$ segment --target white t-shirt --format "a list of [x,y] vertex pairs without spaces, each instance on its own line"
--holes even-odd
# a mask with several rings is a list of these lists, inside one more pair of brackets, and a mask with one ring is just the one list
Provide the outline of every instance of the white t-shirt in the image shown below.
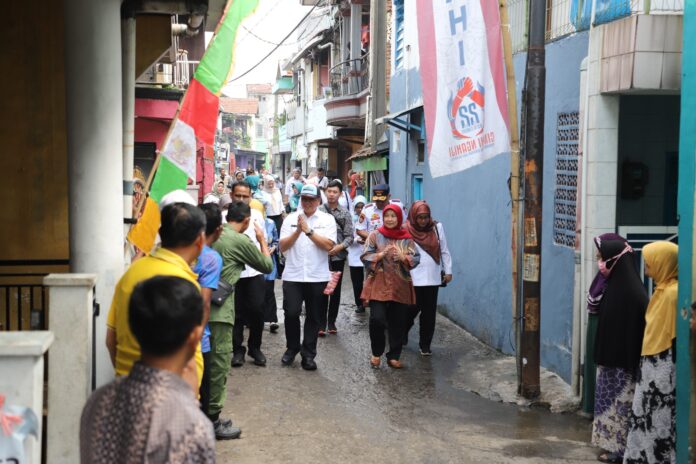
[[[327,282],[330,278],[328,252],[320,248],[305,234],[301,233],[292,247],[283,253],[286,258],[285,267],[282,277],[283,281],[300,282]],[[337,242],[337,228],[335,218],[331,215],[318,210],[307,219],[309,226],[313,229],[314,233],[330,239],[335,243]],[[297,226],[299,212],[294,212],[287,216],[282,225],[280,235],[281,240],[295,233]]]
[[441,268],[447,274],[452,274],[452,261],[445,234],[443,225],[439,222],[436,227],[438,231],[440,239],[441,261],[442,267],[424,250],[416,243],[416,247],[420,254],[420,261],[418,265],[410,271],[411,276],[414,286],[439,286],[441,282]]
[[[251,220],[249,226],[243,233],[249,237],[259,250],[261,249],[260,244],[256,238],[254,223],[258,224],[261,228],[261,229],[265,231],[265,221],[262,214],[258,210],[251,208]],[[255,276],[263,274],[258,271],[247,265],[246,264],[244,269],[240,275],[240,278],[254,277]]]
[[364,265],[359,257],[363,254],[365,243],[358,243],[358,240],[362,240],[355,231],[355,226],[358,222],[354,220],[354,239],[352,244],[348,249],[348,261],[349,267],[363,267]]
[[318,176],[316,179],[317,179],[317,185],[319,188],[326,189],[328,185],[329,181],[328,177],[324,176],[323,176],[320,180]]

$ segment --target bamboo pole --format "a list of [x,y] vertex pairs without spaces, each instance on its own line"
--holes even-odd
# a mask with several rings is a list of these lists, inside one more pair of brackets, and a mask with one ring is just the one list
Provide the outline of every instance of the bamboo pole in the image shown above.
[[507,4],[507,0],[499,0],[499,4],[505,66],[507,79],[508,116],[510,137],[511,155],[510,178],[512,238],[511,242],[512,262],[512,310],[516,336],[516,344],[515,348],[518,368],[518,380],[520,372],[519,339],[519,323],[521,315],[518,298],[518,287],[519,249],[518,245],[519,239],[520,187],[520,145],[518,123],[515,74],[512,57],[511,29]]

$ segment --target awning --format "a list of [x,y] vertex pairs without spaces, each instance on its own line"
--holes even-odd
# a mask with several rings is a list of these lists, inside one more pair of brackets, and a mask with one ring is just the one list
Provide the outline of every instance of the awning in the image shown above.
[[305,45],[290,61],[290,65],[293,65],[316,46],[323,41],[324,38],[323,31],[322,31]]
[[425,129],[424,125],[416,125],[400,118],[403,116],[416,110],[422,109],[423,107],[422,102],[405,110],[388,114],[380,118],[375,119],[375,124],[383,124],[385,123],[400,130],[408,132],[420,132],[423,139],[424,137]]
[[366,158],[354,159],[352,162],[352,167],[353,171],[361,172],[374,171],[381,171],[387,169],[387,156],[371,156]]

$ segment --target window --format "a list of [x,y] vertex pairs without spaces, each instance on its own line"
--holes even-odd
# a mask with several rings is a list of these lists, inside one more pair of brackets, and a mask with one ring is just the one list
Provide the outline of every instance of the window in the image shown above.
[[569,113],[559,113],[557,119],[556,157],[555,164],[556,173],[554,199],[554,209],[553,238],[554,244],[574,248],[576,240],[576,221],[578,157],[579,125],[579,113],[574,111]]
[[411,199],[411,203],[423,199],[423,194],[422,189],[423,179],[422,175],[413,175],[412,178]]
[[395,68],[399,69],[403,67],[404,59],[405,38],[404,27],[404,0],[394,0],[394,15],[395,19],[394,32]]
[[256,126],[256,137],[259,138],[263,137],[264,135],[264,126],[261,124],[257,123]]
[[425,161],[425,145],[424,141],[419,141],[418,144],[417,158],[416,160],[417,164],[423,164]]

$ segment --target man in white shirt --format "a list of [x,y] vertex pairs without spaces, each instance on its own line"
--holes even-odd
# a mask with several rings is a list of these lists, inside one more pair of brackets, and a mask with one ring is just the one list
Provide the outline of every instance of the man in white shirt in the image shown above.
[[[266,366],[266,359],[261,349],[264,320],[264,310],[263,303],[265,295],[265,280],[263,274],[251,267],[246,265],[240,276],[240,280],[236,283],[234,292],[235,304],[235,321],[233,333],[233,346],[232,367],[241,367],[245,362],[246,353],[252,358],[255,365],[260,366]],[[249,226],[244,232],[260,251],[261,247],[256,237],[254,223],[265,231],[265,221],[263,215],[256,208],[251,208],[251,220]],[[231,195],[234,202],[240,201],[248,205],[252,202],[251,186],[246,181],[238,181],[233,184]],[[243,345],[245,324],[249,329],[249,335],[246,349]]]
[[324,168],[320,167],[317,170],[317,185],[323,192],[327,188],[329,181],[330,180],[326,177]]
[[[286,343],[287,349],[281,360],[282,364],[290,366],[299,352],[302,358],[302,368],[306,370],[316,370],[317,366],[315,361],[317,341],[323,302],[323,291],[330,278],[329,261],[329,252],[337,242],[337,231],[336,222],[333,216],[318,210],[320,196],[318,188],[313,185],[305,185],[301,192],[301,210],[290,214],[284,221],[280,233],[280,249],[286,257],[285,268],[283,272],[283,285]],[[304,341],[300,342],[300,317],[303,301],[305,305],[306,315],[304,326]]]
[[297,182],[301,182],[302,184],[306,183],[306,179],[302,177],[300,168],[293,168],[291,175],[287,180],[285,187],[285,194],[287,198],[293,195],[292,189],[292,185]]

